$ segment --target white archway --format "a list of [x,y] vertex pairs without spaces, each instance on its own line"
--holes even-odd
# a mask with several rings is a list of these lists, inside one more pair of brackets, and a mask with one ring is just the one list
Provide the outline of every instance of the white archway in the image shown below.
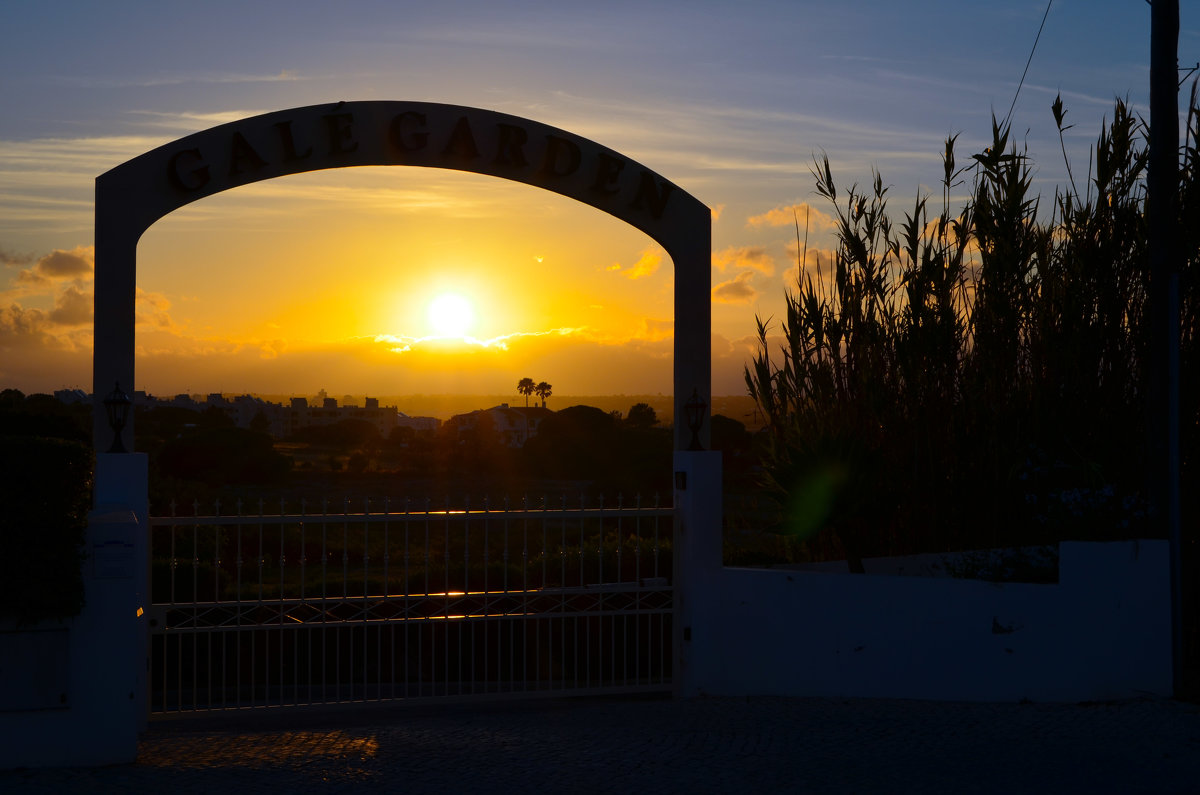
[[[633,160],[580,136],[532,120],[482,109],[426,102],[372,101],[302,107],[255,116],[192,134],[139,156],[96,178],[95,268],[94,431],[98,451],[111,436],[102,400],[117,381],[131,389],[134,384],[136,253],[138,239],[157,220],[192,201],[251,182],[320,169],[390,165],[435,167],[485,174],[544,188],[600,209],[649,235],[665,249],[674,263],[674,379],[675,449],[685,450],[691,439],[683,404],[696,392],[711,406],[710,210],[690,194]],[[137,449],[131,420],[125,439],[129,449]],[[708,422],[703,423],[700,440],[707,447]]]

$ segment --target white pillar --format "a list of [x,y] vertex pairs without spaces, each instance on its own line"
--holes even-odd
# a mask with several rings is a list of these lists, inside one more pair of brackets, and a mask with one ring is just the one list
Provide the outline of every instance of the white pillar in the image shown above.
[[702,660],[713,652],[709,648],[717,636],[711,618],[722,595],[720,587],[722,564],[722,460],[720,451],[676,451],[674,455],[675,490],[674,495],[675,515],[673,554],[675,615],[673,624],[675,653],[674,690],[676,697],[691,697],[701,694],[699,674]]
[[145,725],[147,688],[146,673],[147,640],[145,611],[148,567],[147,546],[147,457],[140,454],[98,454],[95,475],[96,509],[89,513],[83,560],[84,606],[80,615],[64,623],[67,641],[56,653],[66,657],[64,702],[59,708],[0,713],[0,733],[6,740],[0,747],[0,767],[89,766],[130,763],[136,760],[138,735]]
[[[139,731],[145,728],[148,711],[148,684],[146,679],[149,652],[148,643],[147,612],[149,607],[149,579],[148,456],[140,453],[114,454],[101,453],[96,455],[95,485],[94,490],[97,514],[113,510],[133,512],[136,526],[128,537],[131,579],[121,579],[115,596],[122,604],[123,615],[132,607],[136,629],[133,638],[134,646],[130,653],[136,666],[135,700]],[[93,543],[92,532],[89,528],[89,545]]]

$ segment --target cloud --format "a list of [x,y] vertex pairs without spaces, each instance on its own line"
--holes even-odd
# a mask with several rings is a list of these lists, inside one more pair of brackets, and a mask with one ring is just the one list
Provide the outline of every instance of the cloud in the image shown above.
[[86,75],[63,78],[63,82],[88,88],[145,88],[166,87],[191,84],[204,85],[223,85],[257,83],[271,83],[299,81],[306,79],[294,70],[282,69],[278,72],[252,73],[209,72],[182,73],[145,79],[125,80]]
[[793,227],[798,223],[802,234],[807,224],[810,233],[836,231],[836,221],[832,216],[805,203],[776,207],[760,215],[752,216],[747,219],[747,226],[753,228],[788,226]]
[[63,326],[77,326],[91,323],[93,319],[93,305],[94,301],[92,292],[84,292],[72,285],[57,296],[54,310],[49,313],[48,318],[52,323]]
[[20,337],[28,338],[43,334],[48,321],[45,312],[37,309],[26,309],[15,303],[0,309],[0,339],[7,344]]
[[719,252],[714,253],[712,257],[713,265],[723,272],[733,267],[739,270],[750,268],[757,270],[767,275],[774,275],[775,267],[773,259],[764,246],[743,246],[739,247],[731,246]]
[[719,204],[710,208],[711,216],[713,222],[718,222],[725,208],[726,204]]
[[[34,266],[19,272],[6,289],[0,291],[0,299],[9,303],[0,312],[0,348],[14,354],[0,373],[11,377],[44,369],[40,364],[19,352],[56,351],[90,355],[92,348],[95,298],[92,283],[94,276],[94,252],[91,246],[81,246],[71,250],[57,249],[42,257],[23,257]],[[169,314],[171,303],[165,296],[137,288],[135,308],[139,336],[148,328],[173,335],[168,347],[187,351],[191,342],[179,336],[179,329]],[[77,363],[73,360],[66,367],[77,370]],[[24,360],[24,364],[17,367],[17,360]],[[29,299],[25,304],[15,299]]]
[[166,297],[158,293],[152,293],[137,287],[136,293],[135,312],[135,322],[139,325],[149,325],[165,330],[176,330],[177,326],[171,318],[168,311],[172,303]]
[[188,111],[176,112],[166,112],[142,110],[130,111],[149,127],[184,131],[201,130],[215,126],[256,116],[268,112],[263,109],[234,109],[225,111],[203,112]]
[[419,337],[384,334],[373,336],[373,341],[388,346],[389,352],[399,354],[415,352],[459,353],[492,349],[500,351],[508,351],[511,344],[525,338],[548,337],[562,337],[580,334],[585,329],[579,328],[564,327],[538,332],[517,332],[484,340],[471,337],[441,337],[437,336]]
[[662,251],[656,247],[651,247],[643,251],[640,257],[633,265],[626,268],[616,262],[605,270],[612,272],[618,272],[630,279],[637,279],[652,275],[659,269],[662,261]]
[[836,252],[831,249],[824,249],[811,245],[807,246],[804,266],[801,270],[799,263],[799,251],[795,242],[787,244],[787,253],[792,262],[797,263],[786,271],[785,284],[790,288],[795,288],[811,278],[818,289],[824,289],[827,293],[832,289],[833,267],[835,262]]
[[673,339],[674,331],[674,321],[649,318],[645,318],[643,322],[641,337],[646,340],[655,342],[668,339]]
[[0,248],[0,264],[8,266],[18,266],[27,265],[34,261],[35,257],[30,254],[17,254],[6,249]]
[[14,364],[19,360],[28,360],[30,356],[35,357],[45,351],[79,352],[90,354],[91,350],[92,330],[90,326],[82,329],[62,329],[52,317],[56,310],[49,312],[36,308],[26,308],[15,302],[5,307],[0,307],[0,349],[6,352],[1,373],[9,374],[15,371]]
[[19,272],[15,280],[20,284],[34,286],[51,286],[55,281],[72,280],[79,282],[90,279],[94,270],[94,248],[81,246],[69,251],[55,249],[49,254],[38,259],[34,267]]
[[751,269],[744,269],[732,279],[721,283],[715,286],[712,291],[713,300],[719,303],[734,304],[744,304],[753,302],[761,293],[751,283],[755,271]]

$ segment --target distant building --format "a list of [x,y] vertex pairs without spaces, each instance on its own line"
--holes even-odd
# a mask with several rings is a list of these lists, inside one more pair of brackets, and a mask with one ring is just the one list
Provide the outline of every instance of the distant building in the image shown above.
[[73,404],[90,402],[90,395],[81,389],[72,389],[56,390],[53,394],[56,399],[65,404]]
[[486,417],[490,422],[499,441],[504,445],[511,448],[521,448],[531,438],[536,435],[542,420],[554,413],[542,407],[511,407],[506,403],[497,406],[451,417],[447,422],[460,437],[465,431],[478,428],[482,418]]
[[411,428],[416,431],[437,431],[441,424],[441,422],[438,418],[425,416],[415,417],[410,416],[398,411],[396,423],[396,427],[404,427]]
[[365,406],[338,406],[336,398],[323,397],[319,408],[309,406],[306,398],[291,398],[288,435],[306,427],[331,425],[346,419],[358,419],[370,422],[375,426],[381,437],[387,437],[396,426],[399,413],[395,406],[380,406],[377,398],[365,398]]
[[[135,405],[146,407],[167,406],[200,412],[212,409],[218,410],[239,428],[261,427],[276,438],[287,438],[303,427],[334,424],[345,419],[361,419],[372,423],[383,437],[387,437],[396,426],[410,427],[416,430],[436,430],[441,422],[435,417],[411,417],[402,413],[394,406],[380,406],[378,398],[365,397],[363,406],[350,405],[338,406],[336,399],[326,397],[323,390],[319,397],[320,407],[310,406],[307,397],[292,397],[288,406],[269,402],[250,395],[244,395],[228,398],[220,393],[210,393],[202,401],[200,395],[178,394],[169,399],[160,399],[139,390],[132,397]],[[55,391],[55,397],[63,403],[91,402],[91,396],[80,389]]]

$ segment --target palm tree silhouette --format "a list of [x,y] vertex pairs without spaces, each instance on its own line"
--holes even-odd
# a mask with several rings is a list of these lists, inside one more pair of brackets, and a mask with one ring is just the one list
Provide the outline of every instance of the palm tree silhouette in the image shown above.
[[525,396],[526,400],[526,407],[528,407],[529,396],[535,392],[537,388],[532,378],[526,377],[520,380],[517,387],[517,391]]
[[534,391],[542,399],[542,407],[545,408],[546,400],[552,393],[552,386],[548,383],[543,381],[538,383],[534,389]]

